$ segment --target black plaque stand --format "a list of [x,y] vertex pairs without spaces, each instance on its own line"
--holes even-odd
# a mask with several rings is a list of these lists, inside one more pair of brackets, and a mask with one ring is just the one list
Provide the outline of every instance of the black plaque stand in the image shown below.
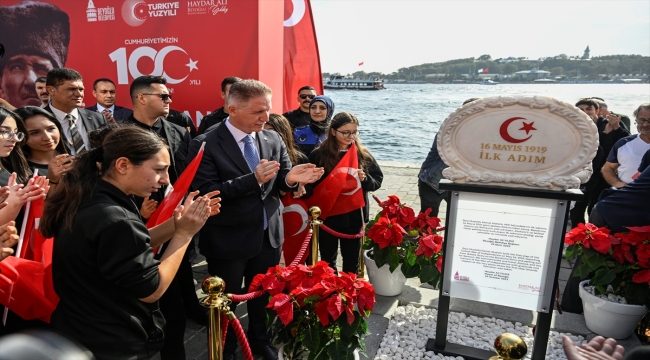
[[[445,241],[443,245],[443,271],[440,289],[436,333],[436,337],[429,339],[426,345],[426,351],[432,351],[448,356],[461,356],[466,359],[477,360],[488,359],[496,354],[494,352],[446,342],[450,303],[451,296],[448,292],[442,291],[445,280],[445,263],[450,257],[447,247],[447,234],[449,234],[451,213],[456,210],[452,204],[457,204],[450,199],[462,192],[466,192],[549,199],[565,201],[560,204],[565,207],[562,231],[555,231],[554,237],[559,233],[563,236],[567,221],[570,207],[568,202],[582,200],[583,194],[578,190],[557,191],[525,189],[521,188],[452,183],[448,180],[442,180],[440,184],[440,190],[448,190]],[[543,312],[538,312],[533,347],[532,360],[541,360],[545,358],[547,345],[551,324],[553,309],[554,297],[550,296],[551,299]],[[556,261],[552,291],[556,291],[557,286],[561,256],[563,248],[559,246],[559,253]],[[549,270],[553,269],[552,263]]]

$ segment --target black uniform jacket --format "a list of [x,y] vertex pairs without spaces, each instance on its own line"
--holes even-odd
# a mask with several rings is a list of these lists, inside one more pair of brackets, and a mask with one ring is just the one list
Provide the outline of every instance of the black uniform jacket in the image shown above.
[[158,264],[149,243],[150,235],[139,215],[138,210],[128,196],[110,183],[99,180],[90,198],[81,204],[74,219],[72,230],[62,225],[55,236],[52,267],[54,288],[61,300],[52,316],[52,325],[58,330],[83,344],[99,359],[121,359],[142,358],[154,354],[162,345],[164,319],[159,310],[158,302],[148,303],[138,300],[151,295],[159,286]]

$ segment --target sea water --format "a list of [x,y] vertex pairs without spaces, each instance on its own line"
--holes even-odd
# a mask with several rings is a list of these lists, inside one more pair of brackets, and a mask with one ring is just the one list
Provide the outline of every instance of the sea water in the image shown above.
[[650,84],[500,84],[496,85],[462,84],[386,84],[386,90],[374,91],[328,90],[324,93],[331,97],[335,103],[335,113],[342,111],[351,112],[359,118],[361,135],[360,140],[370,151],[377,160],[423,163],[432,144],[434,137],[443,121],[467,99],[475,97],[524,95],[529,96],[539,95],[551,97],[573,104],[583,97],[597,96],[605,100],[610,111],[629,116],[632,122],[632,133],[637,133],[632,113],[642,103],[650,102]]

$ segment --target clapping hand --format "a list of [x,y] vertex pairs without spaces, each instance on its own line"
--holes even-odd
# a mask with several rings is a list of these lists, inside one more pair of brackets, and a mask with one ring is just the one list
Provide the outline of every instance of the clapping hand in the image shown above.
[[151,199],[146,198],[143,202],[140,211],[141,216],[145,219],[149,219],[156,209],[158,204],[158,202],[152,199]]
[[50,179],[54,182],[60,181],[60,177],[71,169],[73,165],[74,156],[66,154],[61,154],[54,157],[48,164],[48,175]]
[[258,183],[260,185],[265,183],[272,179],[277,173],[280,168],[280,164],[276,161],[269,161],[265,159],[261,159],[259,163],[255,169],[254,173]]
[[606,116],[608,123],[607,123],[603,132],[608,133],[619,128],[620,126],[621,117],[613,114],[610,114]]
[[211,211],[210,203],[211,199],[206,196],[202,196],[194,198],[200,192],[196,191],[189,194],[183,205],[179,206],[174,212],[174,223],[176,233],[184,232],[193,237],[201,228],[210,215]]
[[571,339],[566,336],[562,336],[563,342],[563,348],[568,360],[623,360],[625,351],[623,347],[617,344],[615,339],[606,339],[601,336],[594,337],[588,344],[584,344],[580,347],[576,347]]
[[26,203],[40,198],[45,196],[49,188],[46,177],[39,176],[29,179],[27,186],[23,186],[23,184],[17,184],[16,182],[17,174],[13,172],[8,181],[9,194],[6,200],[11,206],[21,206]]
[[216,190],[211,192],[210,192],[205,195],[210,200],[209,204],[210,208],[210,216],[212,216],[216,215],[220,213],[220,206],[221,198],[216,196],[220,194],[220,190]]
[[9,256],[13,254],[13,250],[11,247],[15,245],[20,237],[17,234],[17,229],[15,226],[15,221],[11,221],[6,224],[0,226],[0,261]]
[[[116,122],[111,112],[107,110],[105,110],[101,112],[105,117],[107,121],[107,123],[111,124],[115,124]],[[99,110],[96,111],[99,112]]]
[[324,168],[319,168],[312,164],[301,164],[293,167],[287,175],[287,181],[289,185],[297,183],[312,183],[318,180],[324,173]]

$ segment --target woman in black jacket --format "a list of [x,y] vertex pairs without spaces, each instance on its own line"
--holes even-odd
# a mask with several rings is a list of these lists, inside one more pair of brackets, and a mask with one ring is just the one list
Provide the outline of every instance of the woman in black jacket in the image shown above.
[[[167,289],[176,273],[186,248],[194,235],[204,224],[211,212],[209,199],[203,196],[194,201],[191,193],[184,207],[177,208],[172,219],[148,231],[130,195],[147,198],[169,182],[168,169],[170,165],[169,151],[163,139],[151,132],[134,126],[106,129],[101,146],[77,157],[72,168],[61,179],[56,191],[46,199],[40,230],[45,237],[54,237],[52,267],[54,288],[60,300],[52,316],[51,324],[59,331],[74,339],[91,350],[97,359],[148,359],[161,349],[164,336],[162,329],[165,322],[158,305],[158,300]],[[171,238],[169,245],[160,260],[155,260],[152,248]]]
[[[353,235],[359,233],[369,218],[369,205],[367,192],[380,189],[383,178],[383,174],[379,166],[368,150],[359,142],[359,121],[352,113],[342,112],[333,117],[328,132],[328,138],[309,155],[309,161],[319,167],[324,167],[325,173],[318,182],[306,185],[306,197],[312,196],[315,192],[319,191],[318,184],[329,175],[354,142],[356,146],[359,165],[357,173],[364,194],[365,206],[347,213],[327,217],[324,222],[326,226],[340,233]],[[360,239],[341,239],[340,244],[343,261],[343,271],[356,273],[358,269],[361,244]],[[332,268],[336,269],[336,260],[339,243],[339,238],[328,233],[321,229],[319,236],[319,244],[321,259],[328,262]]]

